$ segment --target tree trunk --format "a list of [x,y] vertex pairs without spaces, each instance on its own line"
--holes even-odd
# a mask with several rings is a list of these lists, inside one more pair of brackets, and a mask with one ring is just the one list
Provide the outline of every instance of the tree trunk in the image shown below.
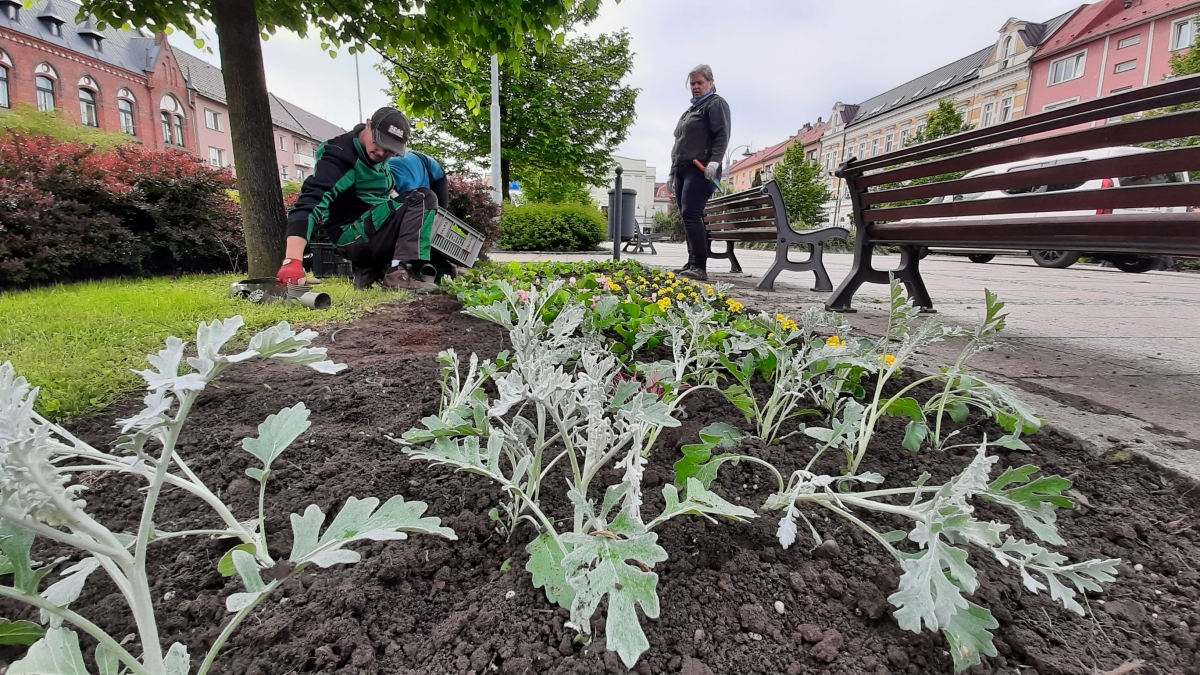
[[501,177],[503,193],[502,194],[503,201],[507,202],[511,202],[510,188],[511,182],[511,160],[501,158]]
[[278,171],[273,126],[262,58],[259,24],[254,0],[211,0],[212,17],[217,33],[229,114],[229,121],[248,262],[248,277],[274,277],[285,254],[286,216]]

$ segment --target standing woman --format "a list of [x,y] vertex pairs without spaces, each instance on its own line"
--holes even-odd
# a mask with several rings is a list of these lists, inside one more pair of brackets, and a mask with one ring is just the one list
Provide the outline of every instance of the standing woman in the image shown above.
[[674,133],[675,143],[672,152],[672,168],[674,193],[685,227],[689,256],[687,264],[677,272],[692,279],[707,280],[706,268],[708,251],[708,244],[703,218],[703,211],[721,176],[721,163],[730,138],[730,112],[728,103],[716,93],[711,67],[701,64],[692,69],[687,78],[692,97],[690,106],[680,119]]

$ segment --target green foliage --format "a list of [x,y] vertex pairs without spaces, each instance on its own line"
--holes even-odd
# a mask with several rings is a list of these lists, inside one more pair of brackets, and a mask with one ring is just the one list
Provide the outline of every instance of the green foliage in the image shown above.
[[545,172],[530,170],[520,176],[522,194],[526,203],[567,204],[576,204],[594,207],[595,204],[586,184],[579,176],[557,172]]
[[824,175],[824,167],[820,164],[806,159],[803,145],[798,142],[788,148],[780,162],[776,165],[774,177],[782,193],[789,220],[792,224],[812,228],[822,226],[827,220],[825,204],[833,198]]
[[134,136],[116,132],[106,132],[67,120],[58,111],[44,112],[27,103],[18,103],[10,110],[0,109],[0,130],[12,130],[28,136],[47,136],[61,142],[71,142],[76,141],[91,145],[101,150],[108,150],[113,148],[138,142]]
[[502,247],[508,250],[553,251],[592,251],[605,239],[607,226],[603,214],[593,206],[570,204],[529,204],[518,207],[506,207],[501,220],[502,236]]
[[258,305],[227,296],[230,284],[243,278],[234,274],[138,280],[114,280],[49,287],[0,295],[0,362],[9,360],[37,386],[42,388],[37,410],[52,419],[68,419],[94,414],[137,386],[140,380],[130,369],[144,362],[145,355],[170,334],[189,330],[206,317],[242,313],[251,329],[261,328],[285,319],[302,324],[315,325],[349,320],[394,297],[381,291],[354,291],[348,280],[325,280],[319,288],[332,296],[333,308],[323,313],[283,304]]
[[[606,175],[612,154],[627,135],[635,116],[637,89],[619,84],[633,69],[628,33],[620,32],[592,37],[581,35],[548,45],[528,37],[501,67],[500,88],[502,168],[505,187],[514,178],[525,184],[546,183],[543,194],[579,194],[570,186],[599,185]],[[490,118],[480,102],[490,91],[489,49],[469,55],[413,44],[397,49],[399,65],[392,69],[384,68],[398,106],[411,112],[428,132],[425,143],[451,164],[490,164]],[[572,201],[552,197],[544,201]]]
[[[951,99],[942,99],[935,110],[928,117],[925,129],[911,136],[906,146],[912,146],[972,130],[974,126],[966,122]],[[915,179],[901,183],[893,183],[880,186],[877,190],[888,190],[961,179],[967,172],[963,171]],[[885,208],[926,204],[929,199],[917,199],[882,204],[877,208]],[[926,161],[941,159],[952,155],[943,155]]]
[[754,177],[752,181],[751,187],[761,187],[763,183],[761,169],[755,171]]
[[302,182],[290,179],[285,181],[282,186],[282,192],[285,200],[293,195],[296,195],[300,193],[302,189]]
[[653,229],[655,233],[664,234],[669,235],[672,241],[681,241],[685,240],[685,229],[681,214],[676,208],[671,208],[665,213],[660,212],[654,214],[653,221]]
[[[1173,53],[1170,60],[1172,76],[1181,77],[1200,73],[1200,39],[1198,35],[1195,45],[1185,53],[1181,51]],[[1162,150],[1200,145],[1200,136],[1187,136],[1179,138],[1144,143],[1140,146]],[[1173,106],[1161,111],[1154,111],[1149,114],[1176,113],[1200,108],[1200,103],[1192,103]],[[1200,181],[1200,171],[1190,171],[1190,177],[1193,183]]]

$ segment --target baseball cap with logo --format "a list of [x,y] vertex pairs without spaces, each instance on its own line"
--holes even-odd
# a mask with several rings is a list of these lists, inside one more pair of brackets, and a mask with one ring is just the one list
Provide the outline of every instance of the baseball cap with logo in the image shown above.
[[371,123],[373,139],[376,144],[398,156],[404,156],[406,152],[406,147],[410,134],[410,125],[405,115],[397,109],[390,107],[382,107],[373,114],[370,121]]

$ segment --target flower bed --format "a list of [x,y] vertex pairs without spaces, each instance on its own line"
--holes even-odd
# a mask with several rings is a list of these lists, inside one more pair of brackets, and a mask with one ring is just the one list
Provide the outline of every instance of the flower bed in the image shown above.
[[[929,401],[959,413],[939,381],[922,382],[899,369],[906,355],[899,342],[865,345],[832,321],[805,343],[808,352],[843,351],[858,361],[848,366],[837,400],[918,401],[930,419],[919,453],[902,447],[921,433],[907,402],[878,418],[854,475],[887,480],[834,493],[779,482],[765,462],[784,475],[841,476],[852,456],[822,437],[821,415],[784,415],[776,445],[752,437],[729,449],[730,436],[770,436],[761,423],[776,388],[757,378],[739,395],[735,377],[679,388],[668,370],[647,367],[681,354],[673,337],[654,347],[638,339],[612,383],[640,400],[643,412],[676,402],[678,427],[664,421],[644,461],[601,467],[592,478],[601,485],[628,484],[631,464],[639,470],[643,523],[666,555],[633,574],[656,574],[658,618],[634,614],[648,642],[637,671],[720,672],[950,672],[952,644],[934,632],[905,632],[887,598],[901,591],[900,567],[886,559],[889,545],[913,554],[919,546],[880,540],[817,502],[841,500],[878,534],[912,528],[911,514],[899,512],[915,501],[907,482],[928,471],[927,486],[950,484],[979,462],[978,445],[1007,435],[1029,445],[1045,472],[1072,476],[1082,507],[1059,511],[1058,531],[1073,559],[1120,557],[1125,568],[1116,582],[1085,604],[1099,623],[1077,618],[1047,594],[1022,591],[1020,577],[983,550],[969,550],[978,585],[969,600],[994,612],[997,656],[984,658],[983,673],[1034,665],[1040,672],[1102,672],[1135,657],[1148,660],[1163,672],[1188,672],[1195,655],[1193,634],[1181,626],[1200,587],[1188,563],[1200,550],[1185,524],[1197,514],[1183,484],[1130,463],[1104,464],[1053,433],[1026,434],[1020,412],[973,411],[939,431]],[[492,323],[461,316],[452,300],[430,299],[364,319],[327,344],[332,357],[351,366],[332,389],[329,377],[248,366],[223,376],[221,389],[201,393],[178,451],[237,514],[254,514],[259,491],[243,474],[255,461],[237,445],[267,414],[304,400],[312,410],[313,427],[271,471],[265,519],[270,555],[285,558],[292,544],[286,515],[314,502],[323,512],[337,511],[347,495],[396,494],[424,501],[460,539],[455,543],[426,538],[359,546],[359,564],[297,575],[231,637],[222,666],[231,673],[344,672],[620,672],[627,649],[604,624],[613,604],[601,601],[589,645],[578,639],[571,610],[556,608],[522,570],[534,557],[524,551],[535,531],[521,513],[512,520],[511,490],[405,456],[389,440],[441,414],[440,368],[434,357],[447,348],[465,355],[504,356],[492,398],[503,396],[529,345]],[[236,540],[168,540],[150,548],[152,593],[159,604],[164,648],[177,640],[199,654],[213,642],[225,615],[226,596],[246,591],[241,581],[219,576],[215,565]],[[90,483],[88,512],[113,527],[136,527],[137,484],[110,476]],[[578,505],[561,486],[572,474],[565,459],[546,469],[539,509],[563,536],[574,531]],[[133,632],[133,625],[114,602],[112,585],[96,576],[77,601],[112,636]],[[718,333],[749,322],[765,344],[794,345],[814,319],[755,317],[730,312]],[[819,546],[798,516],[797,540],[783,549],[779,512],[758,511],[780,495],[801,494],[817,498],[791,502],[819,532]],[[163,502],[155,526],[171,530],[211,526],[188,497]],[[533,279],[525,302],[515,290],[504,302],[510,322],[524,310],[546,324]],[[910,493],[887,512],[863,509],[853,502],[892,486]],[[1010,518],[1010,506],[981,493],[974,512],[978,523]],[[1020,467],[1036,459],[1014,442],[988,451],[1005,467]],[[613,517],[607,528],[582,533],[604,544],[634,540],[620,527],[637,527]],[[103,422],[75,429],[86,440],[109,439]],[[718,519],[661,516],[687,504]],[[682,461],[699,470],[682,490],[674,487]],[[674,306],[654,321],[685,322],[690,311]],[[489,423],[515,425],[516,404]],[[727,356],[717,368],[761,366]],[[6,603],[0,616],[37,618]],[[44,546],[37,557],[50,559],[70,551]],[[600,507],[606,493],[592,484],[587,494]],[[462,444],[469,435],[453,428],[444,438]],[[535,349],[552,349],[554,337],[543,334]],[[497,466],[510,478],[516,465],[502,459]],[[752,420],[746,416],[747,396],[759,405]],[[434,444],[417,444],[408,450],[430,454]],[[560,364],[565,375],[584,351]],[[755,458],[722,461],[717,452]],[[1010,529],[1031,541],[1037,530]],[[616,510],[630,508],[627,487]],[[747,522],[730,524],[716,509]],[[567,322],[564,308],[548,324]],[[579,323],[602,315],[592,310]]]

